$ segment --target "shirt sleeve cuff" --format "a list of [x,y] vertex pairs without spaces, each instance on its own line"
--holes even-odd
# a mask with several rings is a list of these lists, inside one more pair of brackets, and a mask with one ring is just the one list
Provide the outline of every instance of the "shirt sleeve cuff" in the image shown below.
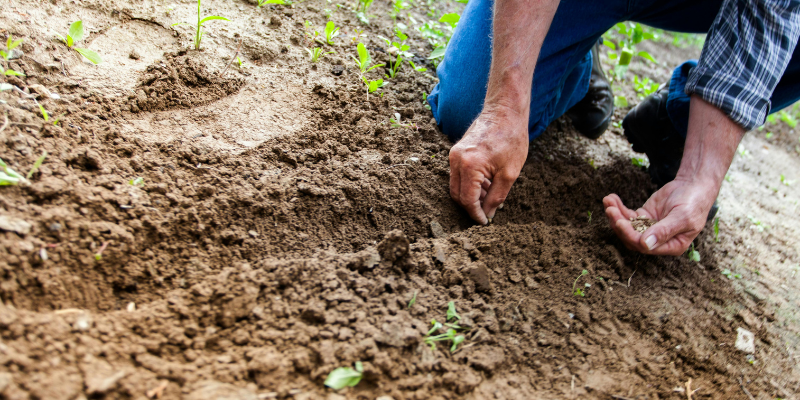
[[[769,98],[749,87],[747,82],[740,77],[729,75],[721,71],[711,71],[705,67],[697,66],[691,70],[684,90],[687,95],[696,94],[705,101],[718,108],[737,124],[741,126],[746,130],[751,130],[763,124],[771,108],[771,103]],[[721,87],[728,88],[722,92],[716,89]]]

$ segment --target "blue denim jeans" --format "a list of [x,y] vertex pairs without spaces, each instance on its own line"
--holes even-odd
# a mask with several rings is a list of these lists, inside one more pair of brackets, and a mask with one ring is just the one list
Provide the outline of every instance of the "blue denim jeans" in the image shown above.
[[[533,139],[539,136],[551,122],[562,115],[586,95],[592,68],[591,49],[601,35],[618,22],[631,20],[666,30],[694,33],[704,33],[708,31],[721,5],[721,0],[562,0],[555,15],[540,52],[532,83],[528,138]],[[437,71],[439,82],[428,97],[434,116],[442,131],[454,141],[460,139],[483,108],[491,60],[491,45],[493,0],[469,0]],[[668,102],[668,114],[676,128],[685,137],[688,124],[689,98],[683,91],[689,71],[697,62],[688,61],[675,69],[672,77]],[[772,96],[772,113],[800,100],[800,50],[795,50],[789,65]]]

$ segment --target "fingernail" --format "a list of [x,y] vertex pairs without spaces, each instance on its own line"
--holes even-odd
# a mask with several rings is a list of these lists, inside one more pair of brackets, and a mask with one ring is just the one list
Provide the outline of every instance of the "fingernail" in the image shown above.
[[645,243],[647,246],[649,250],[652,250],[654,248],[657,241],[657,239],[655,235],[652,235],[647,238],[646,237]]
[[492,223],[492,219],[494,218],[491,217],[486,218],[488,219],[488,224],[491,224]]

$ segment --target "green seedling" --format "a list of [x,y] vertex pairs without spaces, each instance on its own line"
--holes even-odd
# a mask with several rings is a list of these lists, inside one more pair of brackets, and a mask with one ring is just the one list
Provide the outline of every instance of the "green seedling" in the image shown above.
[[575,280],[573,284],[572,291],[573,295],[576,296],[580,296],[584,298],[585,294],[584,290],[580,288],[576,288],[577,283],[580,278],[584,276],[588,275],[588,271],[584,269],[581,273]]
[[770,226],[767,225],[762,223],[762,222],[751,215],[747,215],[747,217],[751,222],[752,223],[754,228],[759,232],[765,232],[763,231]]
[[451,341],[450,353],[452,353],[456,351],[459,344],[463,343],[466,338],[462,335],[458,335],[456,329],[451,329],[446,330],[446,333],[434,336],[429,336],[425,338],[425,343],[430,346],[432,350],[436,350],[436,342],[443,341]]
[[406,308],[410,309],[413,305],[415,305],[417,299],[417,295],[418,291],[415,290],[412,297],[408,303],[408,307]]
[[788,181],[782,173],[780,176],[780,181],[783,185],[788,186],[789,186],[794,182],[792,181]]
[[351,37],[351,40],[350,45],[355,45],[357,41],[359,41],[361,37],[367,36],[363,33],[365,31],[363,30],[353,29],[354,36]]
[[397,56],[395,62],[390,64],[390,68],[386,76],[389,78],[395,78],[397,73],[402,65],[403,57],[409,58],[413,56],[413,54],[409,53],[410,46],[404,42],[409,38],[397,27],[394,32],[399,39],[399,41],[392,41],[386,38],[381,38],[386,42],[389,47],[388,51],[391,53],[397,52]]
[[724,178],[727,182],[732,182],[733,178],[731,175],[727,174],[726,174]]
[[750,153],[742,144],[739,144],[737,147],[737,152],[740,156],[744,157],[748,157]]
[[623,95],[615,95],[614,98],[614,106],[617,108],[626,108],[630,105],[629,104],[626,97]]
[[316,47],[312,49],[305,48],[306,52],[308,52],[311,58],[310,62],[314,63],[318,62],[318,60],[326,55],[330,54],[335,53],[334,51],[324,52],[323,52],[322,48],[318,47]]
[[720,242],[719,235],[719,217],[716,217],[714,221],[714,225],[713,226],[715,242],[719,243]]
[[781,110],[778,114],[778,118],[785,123],[791,128],[793,129],[797,126],[798,122],[797,118],[795,116],[788,112],[784,109],[785,110]]
[[354,366],[356,368],[344,367],[340,367],[333,370],[327,377],[324,383],[324,385],[329,387],[335,390],[339,390],[346,387],[354,387],[360,382],[363,376],[363,362],[357,361]]
[[204,33],[202,29],[203,24],[209,21],[215,20],[230,21],[227,18],[219,16],[208,16],[204,18],[201,17],[201,0],[197,0],[197,24],[195,25],[185,22],[179,22],[171,25],[173,26],[182,25],[186,25],[195,26],[196,30],[195,38],[194,42],[194,46],[196,50],[200,50],[201,42],[202,37]]
[[73,49],[83,56],[85,58],[94,64],[98,64],[102,62],[100,55],[93,51],[85,48],[74,47],[74,44],[84,39],[84,28],[81,20],[79,20],[71,24],[66,38],[58,34],[58,37],[66,44],[68,48]]
[[106,241],[107,242],[104,242],[96,254],[94,254],[94,257],[96,261],[101,261],[102,259],[102,254],[103,252],[107,247],[110,242]]
[[455,13],[447,13],[449,14],[444,14],[439,20],[439,22],[443,22],[447,24],[453,29],[455,29],[460,19],[460,18],[459,14]]
[[32,167],[26,175],[26,179],[30,180],[34,174],[38,171],[41,166],[46,158],[48,154],[45,150],[42,156],[41,156],[37,159]]
[[734,273],[730,270],[729,269],[725,269],[722,271],[722,275],[726,276],[727,278],[731,280],[736,279],[741,279],[742,277],[740,274]]
[[592,211],[587,211],[588,219],[589,220],[586,222],[590,224],[592,220]]
[[701,259],[700,254],[695,248],[694,244],[692,242],[690,249],[688,250],[686,254],[689,259],[695,262],[700,262]]
[[45,122],[48,122],[49,120],[49,114],[43,106],[37,102],[37,104],[40,110],[40,112]]
[[369,80],[363,75],[376,68],[383,67],[385,64],[380,64],[372,65],[372,60],[370,55],[364,44],[360,42],[357,46],[357,51],[359,58],[352,57],[355,61],[356,64],[359,69],[362,81],[364,82],[367,88],[367,95],[373,92],[383,85],[383,79],[373,80]]
[[283,0],[258,0],[258,6],[259,8],[266,5],[275,4],[280,5],[285,4],[287,3]]
[[407,60],[407,61],[411,66],[413,69],[419,72],[426,72],[428,68],[424,67],[420,66],[421,67],[417,67],[412,60]]
[[20,183],[28,181],[24,177],[11,168],[0,158],[0,186],[6,186],[17,185]]
[[771,132],[767,132],[765,135],[765,137],[768,141],[769,140],[775,135]]
[[[13,49],[17,47],[22,43],[23,39],[13,40],[13,36],[9,34],[7,41],[6,51],[0,50],[0,56],[8,62],[13,54]],[[0,64],[0,74],[7,76],[26,76],[22,73],[9,68],[10,69],[6,69]]]
[[645,168],[649,166],[649,163],[647,159],[639,157],[632,157],[631,160],[632,164],[637,167],[643,167]]
[[447,310],[446,317],[447,321],[449,321],[453,319],[461,320],[461,316],[457,313],[454,301],[450,301],[448,304],[448,308]]
[[408,128],[418,130],[419,126],[415,123],[411,122],[402,122],[401,117],[399,113],[395,113],[393,118],[390,116],[390,126],[394,128]]
[[333,39],[337,36],[338,36],[340,32],[340,28],[339,27],[335,27],[335,23],[332,21],[328,21],[325,28],[325,33],[326,41],[328,45],[334,45]]
[[306,39],[306,47],[311,47],[316,41],[321,44],[325,43],[319,38],[320,32],[312,28],[312,24],[310,21],[306,20],[304,24],[304,32]]
[[650,31],[646,31],[639,23],[630,22],[626,23],[622,22],[615,25],[617,33],[623,37],[619,42],[615,44],[608,33],[604,37],[603,44],[612,50],[607,53],[609,58],[615,65],[613,71],[615,76],[623,79],[632,59],[637,56],[657,64],[656,60],[647,51],[636,51],[636,46],[644,40],[655,39],[654,33]]
[[132,186],[138,186],[142,187],[145,185],[143,177],[136,177],[136,178],[129,180],[128,184],[129,183]]
[[658,90],[659,86],[658,82],[653,82],[649,77],[645,77],[642,81],[639,77],[634,75],[634,89],[637,93],[637,95],[641,100],[654,93]]
[[402,10],[405,10],[411,7],[411,4],[408,3],[402,0],[394,0],[393,3],[393,8],[390,12],[390,18],[392,18],[392,20],[396,20]]

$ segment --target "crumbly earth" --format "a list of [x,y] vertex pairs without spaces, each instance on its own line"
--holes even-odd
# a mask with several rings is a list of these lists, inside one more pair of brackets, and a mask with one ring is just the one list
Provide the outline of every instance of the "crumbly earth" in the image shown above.
[[[200,51],[190,50],[191,28],[171,24],[195,19],[196,3],[10,0],[0,4],[0,34],[23,38],[22,55],[7,65],[27,76],[6,78],[26,93],[0,92],[9,122],[0,132],[0,158],[24,173],[45,150],[49,155],[29,184],[0,188],[0,393],[4,399],[287,399],[350,399],[685,398],[689,380],[695,398],[767,398],[796,396],[800,384],[797,285],[798,242],[797,187],[776,181],[780,171],[795,181],[800,161],[784,147],[771,148],[762,136],[748,135],[743,145],[750,155],[737,158],[721,194],[720,237],[708,226],[695,243],[703,258],[699,264],[682,257],[653,257],[627,251],[603,219],[602,197],[615,192],[631,207],[641,206],[654,189],[644,171],[630,163],[631,150],[615,127],[594,143],[580,137],[566,120],[558,120],[531,147],[528,160],[507,201],[490,226],[475,226],[448,196],[448,141],[437,129],[421,98],[435,83],[434,75],[404,68],[378,93],[368,95],[352,62],[354,29],[366,29],[364,40],[377,62],[391,59],[378,35],[392,35],[387,3],[373,4],[370,26],[361,25],[346,5],[331,17],[344,30],[319,64],[308,62],[303,21],[322,28],[329,3],[316,0],[259,8],[246,1],[205,1],[203,15],[223,15],[232,22],[209,21]],[[467,340],[452,354],[447,343],[432,349],[422,342],[433,318],[443,322],[449,301],[455,302]],[[88,29],[87,46],[104,56],[99,67],[86,63],[53,37],[81,18]],[[364,377],[357,387],[334,391],[322,385],[329,371],[360,361],[364,363]],[[739,326],[754,332],[757,338],[753,364],[733,346]],[[416,64],[423,65],[432,47],[410,29]],[[692,52],[666,46],[648,51],[678,59]],[[631,69],[658,80],[670,73],[666,67]],[[242,61],[221,75],[240,43]],[[44,122],[33,97],[60,123]],[[573,295],[572,286],[578,276],[584,296]],[[402,126],[392,126],[388,118],[399,115]],[[421,22],[428,10],[411,12]],[[143,186],[129,183],[142,176]]]

